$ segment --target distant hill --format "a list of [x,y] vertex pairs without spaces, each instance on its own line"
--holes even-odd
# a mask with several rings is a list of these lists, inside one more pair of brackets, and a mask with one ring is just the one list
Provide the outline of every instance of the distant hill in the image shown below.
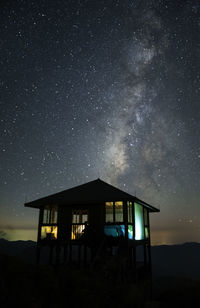
[[154,275],[159,276],[174,276],[187,278],[200,279],[200,268],[199,264],[200,256],[200,243],[184,243],[186,244],[166,246],[168,245],[158,246],[152,246],[152,266]]
[[[152,247],[152,265],[153,273],[154,277],[165,276],[174,276],[182,278],[200,279],[200,268],[199,264],[200,256],[200,243],[186,243],[184,244],[167,246],[169,245],[155,246]],[[35,251],[36,243],[32,241],[8,241],[4,239],[0,239],[0,254],[15,256],[21,259],[27,263],[35,263]]]
[[34,263],[35,261],[35,252],[36,242],[32,241],[9,241],[4,239],[0,239],[0,254],[2,254],[11,256],[15,256],[22,259],[28,263]]

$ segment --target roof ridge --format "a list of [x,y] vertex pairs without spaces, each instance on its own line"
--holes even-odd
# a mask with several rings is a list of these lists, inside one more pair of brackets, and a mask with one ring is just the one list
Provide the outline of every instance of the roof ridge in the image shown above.
[[24,203],[26,207],[39,207],[47,205],[56,205],[89,204],[93,204],[100,202],[122,200],[136,200],[146,206],[156,211],[157,209],[127,192],[120,189],[120,188],[116,187],[111,184],[104,181],[99,178],[96,179],[79,185],[78,185],[50,195],[39,198],[39,199]]

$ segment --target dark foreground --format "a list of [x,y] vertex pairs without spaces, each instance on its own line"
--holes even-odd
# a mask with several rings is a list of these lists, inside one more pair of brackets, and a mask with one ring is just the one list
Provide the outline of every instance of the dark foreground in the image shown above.
[[[0,307],[30,307],[48,308],[61,307],[124,307],[143,307],[147,308],[156,307],[190,307],[200,302],[200,280],[197,276],[193,277],[188,275],[188,271],[185,272],[184,254],[181,261],[179,262],[183,265],[182,272],[178,267],[178,272],[174,272],[173,276],[171,272],[166,276],[167,260],[161,260],[165,262],[163,269],[158,261],[162,255],[164,259],[164,247],[162,247],[161,252],[157,249],[157,255],[156,263],[158,263],[157,270],[154,269],[152,295],[149,299],[148,285],[148,281],[141,281],[137,284],[122,282],[117,282],[103,276],[101,272],[97,270],[93,271],[80,269],[78,270],[72,267],[64,266],[58,270],[49,266],[41,265],[37,268],[32,261],[31,256],[34,260],[34,250],[33,243],[14,243],[14,251],[11,243],[4,242],[0,247]],[[170,268],[175,268],[175,263],[170,264],[176,255],[176,252],[170,250],[168,257]],[[4,244],[10,247],[7,253]],[[191,246],[186,245],[185,249],[191,250]],[[187,261],[190,255],[186,254]],[[189,268],[191,263],[186,262]],[[170,254],[174,257],[170,259]],[[195,263],[190,266],[194,267]],[[23,250],[23,258],[21,253]],[[197,243],[196,248],[199,248]]]

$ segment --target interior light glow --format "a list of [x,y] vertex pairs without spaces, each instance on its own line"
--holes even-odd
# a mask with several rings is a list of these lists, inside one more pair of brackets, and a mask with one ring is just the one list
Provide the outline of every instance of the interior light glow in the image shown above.
[[142,205],[141,205],[137,203],[135,203],[135,238],[136,240],[140,240],[144,239],[144,230],[143,213],[143,209]]

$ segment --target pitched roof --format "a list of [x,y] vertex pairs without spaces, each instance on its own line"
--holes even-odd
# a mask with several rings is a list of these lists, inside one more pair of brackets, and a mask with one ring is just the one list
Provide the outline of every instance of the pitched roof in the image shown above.
[[88,204],[99,203],[107,201],[114,201],[133,200],[144,205],[146,207],[148,207],[151,212],[159,212],[159,210],[154,207],[131,195],[103,181],[99,179],[92,181],[72,188],[38,199],[24,204],[27,207],[40,208],[41,206],[48,205],[63,205]]

